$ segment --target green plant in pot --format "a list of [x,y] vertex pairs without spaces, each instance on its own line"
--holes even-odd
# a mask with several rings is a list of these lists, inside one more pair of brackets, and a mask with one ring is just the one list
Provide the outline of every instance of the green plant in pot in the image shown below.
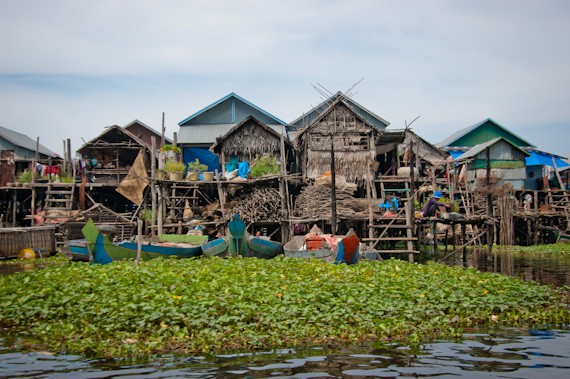
[[178,161],[174,159],[167,159],[164,165],[164,168],[165,172],[169,174],[169,179],[172,180],[182,180],[184,175],[185,167],[184,163]]
[[190,180],[198,180],[199,176],[200,173],[205,172],[208,168],[206,164],[202,164],[197,157],[194,162],[188,162],[188,170],[187,179]]
[[32,182],[32,173],[30,170],[26,169],[17,174],[17,183],[19,183],[23,185],[26,185]]

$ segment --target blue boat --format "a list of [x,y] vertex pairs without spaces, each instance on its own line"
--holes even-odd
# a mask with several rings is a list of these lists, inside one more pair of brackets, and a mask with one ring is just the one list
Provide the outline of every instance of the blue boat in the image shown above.
[[74,240],[65,241],[62,247],[62,252],[69,260],[74,261],[81,261],[88,262],[90,259],[90,253],[86,239],[78,239]]
[[208,257],[218,256],[220,257],[237,256],[263,258],[268,259],[273,258],[282,252],[282,248],[281,243],[260,237],[249,236],[247,232],[245,224],[236,213],[228,225],[228,236],[205,243],[202,247],[204,255]]

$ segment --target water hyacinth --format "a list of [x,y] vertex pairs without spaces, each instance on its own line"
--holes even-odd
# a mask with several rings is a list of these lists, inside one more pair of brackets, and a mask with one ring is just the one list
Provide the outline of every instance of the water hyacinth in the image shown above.
[[415,343],[436,338],[459,337],[464,329],[482,326],[564,326],[569,324],[568,293],[510,277],[432,263],[412,264],[397,260],[362,262],[354,266],[334,265],[312,260],[279,258],[271,260],[234,258],[224,259],[151,260],[134,267],[132,262],[117,262],[104,266],[75,263],[1,277],[0,312],[0,327],[4,336],[17,337],[36,348],[101,357],[141,355],[164,352],[202,352],[270,347],[341,343],[366,340],[381,341],[397,340]]

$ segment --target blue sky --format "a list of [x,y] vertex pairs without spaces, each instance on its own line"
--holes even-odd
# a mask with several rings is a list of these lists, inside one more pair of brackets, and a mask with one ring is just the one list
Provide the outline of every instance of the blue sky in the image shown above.
[[533,1],[518,0],[470,1],[455,0],[391,1],[304,1],[70,0],[0,0],[0,125],[21,132],[61,154],[64,139],[70,138],[74,150],[100,133],[108,125],[125,125],[137,118],[158,131],[165,111],[167,135],[178,130],[178,122],[232,91],[289,123],[323,99],[312,85],[320,84],[332,92],[345,91],[362,78],[355,90],[354,100],[390,122],[390,128],[399,128],[419,116],[412,126],[415,132],[434,144],[458,130],[490,117],[543,150],[569,157],[570,95],[570,42],[570,2],[549,0]]

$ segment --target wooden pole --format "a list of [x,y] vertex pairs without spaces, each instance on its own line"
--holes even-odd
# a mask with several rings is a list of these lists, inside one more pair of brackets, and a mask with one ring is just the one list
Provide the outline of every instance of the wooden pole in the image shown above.
[[332,234],[336,234],[337,230],[337,220],[336,197],[336,183],[335,164],[334,147],[334,143],[333,134],[330,135],[331,141],[331,153],[330,157],[331,161],[331,208],[332,212],[331,219],[331,224]]
[[151,135],[151,178],[150,182],[151,186],[151,240],[153,240],[156,233],[155,227],[157,214],[156,213],[156,137]]
[[162,119],[161,136],[160,147],[163,147],[165,144],[165,114],[166,113],[162,112]]
[[488,219],[487,224],[487,248],[489,255],[492,251],[492,247],[494,238],[494,226],[490,223],[493,218],[493,203],[491,191],[491,173],[490,152],[490,148],[486,146],[486,185],[488,193],[487,194],[487,215]]
[[[411,239],[415,233],[415,214],[414,205],[415,183],[415,177],[414,173],[415,167],[415,159],[413,147],[413,141],[414,140],[410,139],[409,151],[410,165],[410,184],[407,203],[406,202],[406,207],[408,207],[407,218],[407,224],[409,224],[407,231],[407,239],[408,237],[407,246],[409,251],[414,250],[414,243]],[[414,255],[411,251],[409,254],[409,262],[412,263],[414,262]]]
[[288,186],[286,177],[287,173],[286,160],[285,146],[284,139],[285,130],[283,125],[281,126],[280,147],[280,161],[281,165],[280,170],[280,191],[282,211],[283,219],[281,223],[281,240],[283,243],[289,240],[290,223],[285,220],[289,220],[288,203],[286,187]]
[[67,176],[69,176],[73,175],[73,166],[71,152],[71,141],[68,137],[67,142],[67,163],[66,172]]
[[141,259],[142,249],[142,227],[143,223],[141,219],[139,219],[141,218],[137,219],[137,256],[135,262],[135,267],[137,267]]

